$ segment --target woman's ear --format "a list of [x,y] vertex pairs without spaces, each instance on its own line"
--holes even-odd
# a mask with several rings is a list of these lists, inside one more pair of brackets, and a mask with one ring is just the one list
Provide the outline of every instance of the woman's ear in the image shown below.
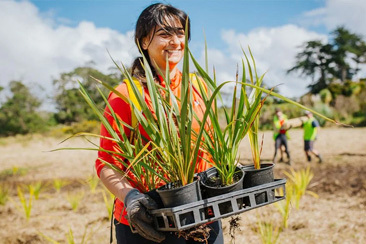
[[142,40],[141,44],[141,48],[144,50],[147,50],[148,48],[149,42],[148,37],[144,37]]

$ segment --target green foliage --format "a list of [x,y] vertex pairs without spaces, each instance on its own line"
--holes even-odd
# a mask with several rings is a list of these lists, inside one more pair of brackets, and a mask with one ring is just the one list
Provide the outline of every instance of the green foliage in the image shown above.
[[327,89],[322,89],[319,93],[321,100],[323,103],[329,105],[329,104],[332,100],[332,93]]
[[[285,175],[290,179],[286,184],[286,197],[285,201],[276,202],[275,205],[282,217],[282,221],[281,228],[282,229],[288,228],[288,220],[292,205],[295,205],[296,209],[299,209],[300,205],[300,201],[303,195],[307,194],[317,198],[319,196],[313,192],[308,190],[309,184],[313,177],[313,173],[308,166],[306,169],[301,169],[297,171],[291,168],[290,172],[285,172]],[[282,187],[279,192],[276,192],[276,196],[278,194],[282,196],[283,192]]]
[[81,191],[80,192],[74,193],[68,193],[67,198],[68,202],[69,202],[71,207],[73,211],[77,211],[79,205],[84,197],[85,193],[86,192]]
[[303,196],[303,195],[308,194],[314,197],[318,198],[318,195],[311,191],[307,190],[310,182],[312,179],[314,175],[312,171],[311,172],[310,167],[305,168],[307,169],[301,169],[297,171],[293,170],[291,167],[290,172],[285,172],[285,174],[289,179],[293,187],[292,186],[293,191],[288,194],[293,194],[292,198],[294,203],[295,203],[296,208],[299,209],[300,201]]
[[[286,197],[285,201],[276,202],[275,205],[275,206],[278,210],[280,213],[282,217],[282,228],[288,228],[288,222],[289,216],[291,209],[291,205],[294,194],[294,188],[292,183],[288,182],[286,184]],[[281,196],[283,196],[283,189],[281,188],[278,190],[281,192],[277,193]]]
[[41,102],[38,98],[31,94],[29,88],[20,81],[11,81],[9,85],[11,94],[1,106],[0,109],[0,135],[9,136],[17,134],[25,134],[34,132],[38,132],[44,130],[44,125],[45,121],[38,112]]
[[[302,47],[302,51],[297,54],[296,59],[296,64],[287,72],[300,71],[301,75],[310,77],[313,79],[313,83],[309,86],[312,93],[317,94],[323,89],[324,89],[335,80],[339,80],[343,82],[350,79],[360,71],[358,64],[365,63],[366,51],[366,44],[360,35],[351,32],[343,27],[338,27],[331,33],[333,38],[331,39],[329,43],[324,44],[320,41],[314,40],[306,42]],[[351,55],[353,60],[347,59]]]
[[14,166],[11,168],[5,169],[1,171],[0,172],[0,180],[4,180],[9,177],[17,176],[21,176],[25,175],[28,171],[28,169],[26,168],[15,166]]
[[[328,117],[334,117],[334,113],[332,108],[328,105],[323,103],[316,103],[314,106],[314,110]],[[324,126],[326,124],[326,120],[317,116],[316,117],[317,119],[320,125],[320,126]]]
[[[56,91],[55,100],[58,112],[55,114],[55,118],[58,123],[65,123],[80,122],[84,120],[95,120],[97,118],[93,111],[84,101],[79,92],[78,81],[84,86],[86,90],[98,107],[104,108],[105,104],[103,98],[96,88],[96,82],[92,77],[103,81],[112,86],[116,85],[121,81],[114,75],[107,75],[91,67],[79,67],[68,73],[62,73],[59,78],[53,81]],[[102,92],[106,97],[109,91],[103,87]]]
[[39,181],[34,183],[33,183],[27,186],[30,192],[33,192],[35,199],[38,200],[40,193],[44,190],[45,186],[41,181]]
[[2,184],[0,186],[0,205],[5,205],[8,200],[8,191],[6,187]]
[[100,193],[102,193],[103,198],[108,215],[109,221],[111,218],[113,209],[113,205],[115,197],[114,195],[107,190],[104,190]]
[[57,192],[60,192],[61,188],[69,184],[70,182],[67,180],[61,179],[57,179],[57,178],[53,180],[53,185]]
[[257,224],[258,225],[257,228],[259,233],[261,237],[261,240],[263,244],[274,244],[278,243],[278,240],[281,232],[282,232],[281,228],[277,226],[272,222],[268,221],[264,221],[260,219]]
[[88,185],[89,188],[91,193],[94,194],[96,193],[96,190],[98,186],[99,182],[99,178],[95,175],[92,175],[90,176],[86,179],[81,181],[82,184]]
[[100,132],[100,122],[99,122],[95,120],[86,120],[79,122],[75,122],[69,125],[66,125],[61,128],[63,134],[75,134],[81,132],[95,133],[96,134]]
[[[23,206],[22,210],[24,211],[25,215],[27,221],[29,221],[31,215],[32,205],[32,201],[34,194],[34,193],[33,189],[29,188],[29,194],[28,201],[26,198],[20,186],[17,187],[18,197],[19,198],[22,208]],[[20,210],[22,209],[20,207],[16,207]]]
[[[85,227],[85,228],[82,236],[80,242],[76,242],[75,237],[74,239],[74,234],[71,228],[69,228],[69,230],[65,235],[67,242],[63,242],[61,243],[73,244],[79,243],[80,244],[84,244],[88,243],[92,236],[93,231],[92,229],[88,235],[88,226]],[[47,241],[53,244],[60,244],[60,242],[59,242],[52,238],[40,232],[38,233]]]

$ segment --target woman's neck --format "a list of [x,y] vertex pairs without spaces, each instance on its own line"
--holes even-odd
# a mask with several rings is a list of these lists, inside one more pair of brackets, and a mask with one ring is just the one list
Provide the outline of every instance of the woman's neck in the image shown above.
[[[169,70],[169,78],[172,79],[174,78],[178,70],[178,68],[179,67],[175,66],[173,68]],[[165,77],[166,71],[166,69],[158,68],[154,67],[156,71],[157,70],[161,69],[160,70]]]

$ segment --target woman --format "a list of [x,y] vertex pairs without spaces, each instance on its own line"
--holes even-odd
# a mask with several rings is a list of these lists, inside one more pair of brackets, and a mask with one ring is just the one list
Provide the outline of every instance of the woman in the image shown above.
[[[180,97],[182,73],[178,70],[177,65],[183,58],[185,43],[185,25],[188,18],[188,26],[189,28],[189,21],[188,17],[184,12],[169,5],[159,4],[152,4],[144,10],[139,17],[136,25],[135,36],[136,45],[141,48],[144,55],[148,60],[152,69],[156,82],[160,82],[164,87],[163,80],[158,74],[158,69],[165,75],[166,67],[166,59],[169,63],[170,86],[175,96]],[[156,231],[153,226],[151,217],[147,211],[157,208],[156,203],[145,194],[140,193],[144,189],[137,189],[133,181],[129,181],[120,174],[109,167],[105,167],[101,160],[104,160],[113,164],[116,161],[109,154],[99,151],[96,166],[97,173],[103,183],[116,197],[114,214],[115,220],[117,243],[197,243],[191,240],[187,241],[172,233],[164,233]],[[125,102],[116,95],[112,93],[108,99],[115,113],[125,122],[131,125],[131,110],[130,105]],[[218,221],[207,225],[211,228],[209,242],[218,244],[223,242],[221,223]],[[141,66],[141,57],[135,60],[132,67],[132,75],[144,84],[145,78],[145,72]],[[201,117],[204,110],[205,112],[204,103],[196,88],[193,95],[195,100],[194,109],[200,118]],[[114,150],[114,146],[113,142],[102,138],[100,141],[100,147],[109,150]],[[204,155],[198,162],[197,172],[203,171],[209,167],[207,163],[204,159],[208,155]],[[128,92],[125,82],[117,87],[118,91],[127,96]],[[151,103],[147,87],[143,88],[146,104]],[[107,107],[104,114],[111,124],[113,124],[113,119]],[[132,233],[129,225],[129,221],[136,229],[138,234]],[[102,125],[101,131],[101,135],[106,136],[110,136]],[[197,122],[193,125],[196,132],[199,130],[199,126]],[[142,134],[146,133],[140,126],[138,131]],[[125,132],[128,136],[130,132],[125,126]],[[191,36],[188,29],[188,37]]]

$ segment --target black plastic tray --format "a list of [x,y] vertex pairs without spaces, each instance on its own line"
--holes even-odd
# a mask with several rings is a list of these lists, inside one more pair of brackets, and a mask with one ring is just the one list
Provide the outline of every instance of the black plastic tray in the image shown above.
[[[151,213],[153,216],[155,224],[157,230],[162,231],[179,231],[187,229],[216,220],[234,215],[260,207],[285,199],[286,195],[285,185],[286,183],[286,179],[275,179],[274,182],[268,183],[234,192],[229,193],[187,204],[171,208],[164,208],[152,211]],[[283,195],[278,195],[280,191],[275,191],[281,188],[284,190],[280,193]]]

